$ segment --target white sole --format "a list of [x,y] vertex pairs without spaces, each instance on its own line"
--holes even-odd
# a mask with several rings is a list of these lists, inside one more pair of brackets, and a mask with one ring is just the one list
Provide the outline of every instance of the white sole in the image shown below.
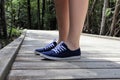
[[40,55],[42,54],[36,51],[34,51],[35,55]]
[[72,57],[64,58],[53,57],[47,56],[43,54],[39,54],[43,57],[51,60],[67,60],[76,59],[80,59],[80,56],[76,56]]

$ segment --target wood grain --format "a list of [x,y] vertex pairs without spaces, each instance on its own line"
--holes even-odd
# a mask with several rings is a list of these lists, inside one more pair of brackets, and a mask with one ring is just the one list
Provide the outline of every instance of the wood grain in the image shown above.
[[20,47],[25,37],[26,31],[24,31],[22,35],[18,38],[16,39],[5,47],[1,50],[0,51],[0,80],[4,80],[6,77],[9,71],[9,69],[10,69],[13,62]]
[[77,80],[75,79],[82,80],[120,80],[120,42],[118,38],[117,39],[103,36],[86,35],[82,35],[81,38],[80,43],[82,52],[81,59],[71,60],[57,61],[47,60],[40,56],[35,55],[34,52],[35,49],[38,48],[44,47],[46,44],[50,43],[53,39],[58,38],[58,31],[54,31],[28,30],[26,36],[22,45],[20,49],[13,65],[10,73],[8,77],[8,80],[44,80],[42,79],[49,80],[58,80],[56,79],[65,80]]

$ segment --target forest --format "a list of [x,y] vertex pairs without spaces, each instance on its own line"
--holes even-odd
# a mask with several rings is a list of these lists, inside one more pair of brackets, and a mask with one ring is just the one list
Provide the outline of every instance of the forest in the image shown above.
[[[6,40],[8,40],[19,35],[22,29],[28,29],[45,30],[57,30],[57,23],[56,19],[55,12],[54,0],[0,0],[0,46],[1,48],[1,44],[5,44],[1,41]],[[89,0],[89,7],[86,18],[83,30],[84,33],[94,34],[101,35],[109,36],[120,37],[120,0]]]

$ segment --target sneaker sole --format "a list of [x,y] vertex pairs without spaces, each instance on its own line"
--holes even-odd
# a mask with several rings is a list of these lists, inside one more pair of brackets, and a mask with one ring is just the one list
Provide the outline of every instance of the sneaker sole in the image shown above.
[[40,55],[42,54],[36,51],[34,51],[35,55]]
[[43,57],[51,60],[67,60],[76,59],[80,59],[80,56],[76,56],[72,57],[63,58],[51,57],[43,54],[39,54]]

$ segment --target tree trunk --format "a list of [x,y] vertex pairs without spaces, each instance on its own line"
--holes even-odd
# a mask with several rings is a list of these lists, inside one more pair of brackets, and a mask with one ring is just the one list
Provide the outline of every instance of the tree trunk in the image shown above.
[[40,0],[37,0],[38,6],[37,5],[38,12],[37,10],[38,17],[37,15],[38,21],[38,29],[40,29]]
[[1,24],[2,26],[1,20],[2,22],[1,18],[2,12],[1,5],[2,7],[1,0],[0,1],[0,38],[2,35],[2,27]]
[[108,35],[113,36],[114,35],[115,25],[117,21],[117,18],[119,14],[120,6],[120,0],[117,0],[115,8],[115,11],[113,17],[112,23],[110,29],[110,34]]
[[0,50],[2,47],[2,45],[0,41]]
[[45,0],[42,0],[42,25],[41,29],[45,28],[44,27],[44,21],[45,9]]
[[[9,39],[11,36],[13,25],[13,13],[11,12],[11,25],[9,35]],[[10,1],[11,5],[11,10],[13,9],[12,0]]]
[[89,12],[87,12],[85,23],[83,30],[84,31],[88,33],[89,33],[90,28],[89,25]]
[[28,11],[28,28],[32,29],[31,28],[31,7],[30,0],[27,0],[27,5],[28,9],[27,7]]
[[1,21],[2,33],[4,34],[2,34],[4,38],[7,38],[7,28],[6,23],[5,10],[5,0],[1,0],[0,4],[1,2]]
[[91,15],[94,10],[95,6],[97,2],[97,0],[94,0],[91,8],[89,12],[89,15]]
[[[17,17],[18,15],[18,21],[20,20],[20,12],[21,14],[20,6],[20,2],[17,4],[19,5],[18,12]],[[17,21],[17,26],[20,27],[21,27],[19,22],[18,23]]]
[[107,7],[108,7],[108,0],[104,0],[104,4],[102,12],[102,19],[101,24],[100,35],[104,35],[105,33],[105,27],[106,15],[105,15]]
[[89,33],[90,31],[90,27],[89,20],[92,15],[93,12],[96,4],[97,2],[97,0],[94,0],[92,5],[91,8],[89,8],[87,13],[85,26],[83,29],[84,29],[84,31]]

